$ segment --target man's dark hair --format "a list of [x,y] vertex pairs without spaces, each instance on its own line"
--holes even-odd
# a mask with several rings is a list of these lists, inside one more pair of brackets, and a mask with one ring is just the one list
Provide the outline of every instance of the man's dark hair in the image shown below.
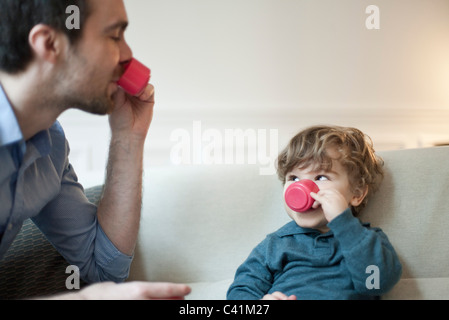
[[[88,0],[0,0],[0,70],[13,74],[25,70],[28,64],[32,60],[33,55],[28,42],[28,37],[31,30],[35,25],[41,24],[45,24],[67,35],[71,43],[75,44],[81,37],[84,23],[89,15]],[[66,8],[71,5],[76,5],[80,11],[80,29],[66,29],[66,20],[71,15],[66,13]]]

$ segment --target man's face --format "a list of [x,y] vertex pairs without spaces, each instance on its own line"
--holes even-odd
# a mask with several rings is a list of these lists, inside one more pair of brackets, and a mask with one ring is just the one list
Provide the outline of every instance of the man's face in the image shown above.
[[132,58],[132,53],[124,38],[124,32],[128,23],[126,11],[122,0],[90,0],[89,4],[91,13],[83,26],[82,37],[76,45],[71,45],[66,59],[58,77],[63,84],[62,93],[67,107],[74,108],[97,114],[109,114],[114,108],[113,95],[118,89],[117,82],[124,71],[123,65]]

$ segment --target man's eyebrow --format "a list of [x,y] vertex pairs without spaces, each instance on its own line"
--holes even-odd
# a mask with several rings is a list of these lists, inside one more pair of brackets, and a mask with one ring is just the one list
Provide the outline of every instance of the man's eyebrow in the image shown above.
[[114,30],[118,28],[122,30],[125,30],[128,26],[128,21],[119,21],[111,25],[106,27],[104,30],[106,33]]

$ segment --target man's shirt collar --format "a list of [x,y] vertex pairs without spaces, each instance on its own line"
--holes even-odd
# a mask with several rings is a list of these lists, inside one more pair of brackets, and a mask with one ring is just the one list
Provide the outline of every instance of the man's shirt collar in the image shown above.
[[0,83],[0,147],[8,145],[19,142],[23,140],[23,136],[18,122],[11,105]]

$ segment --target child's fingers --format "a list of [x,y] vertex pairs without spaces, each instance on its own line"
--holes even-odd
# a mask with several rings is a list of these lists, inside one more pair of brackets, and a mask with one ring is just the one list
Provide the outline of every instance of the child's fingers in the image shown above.
[[313,199],[318,200],[319,196],[320,197],[317,193],[313,192],[311,192],[310,195]]
[[321,204],[319,200],[320,196],[316,193],[312,192],[310,194],[312,198],[316,200],[316,202],[315,200],[312,206],[313,209],[317,209]]
[[279,291],[275,292],[274,293],[265,295],[263,299],[266,300],[288,300],[289,298],[289,297],[281,292],[277,292]]

